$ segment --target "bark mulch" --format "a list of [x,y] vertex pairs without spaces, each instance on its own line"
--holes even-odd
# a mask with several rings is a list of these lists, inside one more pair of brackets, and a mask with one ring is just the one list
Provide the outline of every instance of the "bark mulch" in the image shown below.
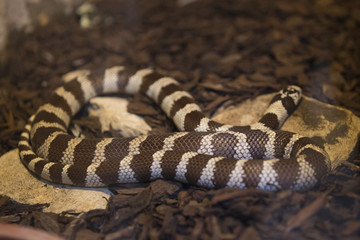
[[[287,1],[203,0],[178,8],[176,2],[168,0],[136,1],[129,0],[115,1],[97,1],[96,26],[86,30],[79,28],[79,16],[75,14],[38,26],[29,34],[17,33],[12,35],[7,49],[8,62],[2,65],[0,71],[0,154],[16,148],[20,133],[27,119],[48,96],[50,91],[61,85],[61,76],[69,71],[81,68],[98,69],[121,64],[133,67],[152,67],[179,80],[192,94],[207,114],[211,116],[219,106],[229,106],[264,93],[273,92],[288,84],[297,84],[303,88],[304,94],[328,103],[346,107],[360,117],[360,5],[358,1],[322,0]],[[311,191],[303,192],[286,191],[268,192],[251,189],[247,190],[226,189],[210,190],[169,181],[159,180],[151,183],[109,187],[115,195],[110,196],[106,210],[95,210],[84,213],[68,212],[57,214],[41,212],[47,205],[23,205],[3,195],[0,199],[0,223],[10,223],[30,226],[63,236],[68,239],[358,239],[360,235],[360,177],[359,173],[360,157],[357,149],[349,161],[343,164],[325,178],[320,185]],[[174,125],[165,117],[158,107],[144,96],[129,97],[131,104],[128,109],[143,116],[156,132],[174,131]],[[80,114],[75,122],[80,123],[89,137],[100,136],[99,132],[90,127],[89,122],[94,120]],[[115,132],[109,132],[106,136],[117,136]]]

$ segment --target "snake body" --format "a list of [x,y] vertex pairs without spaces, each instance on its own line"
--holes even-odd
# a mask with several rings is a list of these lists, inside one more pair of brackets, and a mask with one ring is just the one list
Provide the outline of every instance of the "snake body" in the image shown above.
[[[90,72],[77,77],[54,91],[48,102],[41,106],[35,114],[31,116],[19,140],[19,152],[21,160],[29,170],[42,178],[54,183],[91,187],[105,186],[116,183],[145,182],[160,178],[169,179],[211,188],[232,187],[243,189],[248,188],[256,188],[266,190],[291,189],[298,190],[306,190],[317,184],[322,176],[328,173],[330,169],[329,157],[322,147],[311,139],[298,134],[279,130],[286,119],[296,108],[301,98],[301,89],[296,86],[289,86],[276,94],[263,116],[257,123],[247,126],[239,126],[225,125],[211,120],[203,114],[191,95],[182,89],[179,83],[171,77],[166,77],[151,69],[144,69],[132,72],[122,66],[116,66],[101,72]],[[102,94],[114,92],[133,94],[140,92],[153,99],[174,122],[180,132],[125,138],[104,138],[84,139],[68,135],[67,130],[71,119],[90,98]]]

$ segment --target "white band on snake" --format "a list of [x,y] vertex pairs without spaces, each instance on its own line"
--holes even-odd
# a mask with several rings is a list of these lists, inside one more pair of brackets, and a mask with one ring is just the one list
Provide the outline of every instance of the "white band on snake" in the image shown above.
[[[301,89],[296,86],[290,86],[280,91],[271,101],[268,108],[259,122],[249,126],[239,126],[225,125],[211,120],[203,114],[189,93],[183,91],[179,83],[171,77],[163,76],[150,68],[132,72],[121,65],[104,70],[100,78],[98,73],[92,72],[77,78],[56,89],[48,102],[41,107],[30,119],[19,141],[19,153],[22,161],[29,170],[42,178],[55,183],[89,187],[96,187],[119,183],[145,182],[160,178],[169,179],[191,184],[213,188],[232,187],[243,189],[248,188],[256,188],[266,190],[291,189],[296,190],[305,190],[311,188],[319,182],[320,178],[330,171],[329,157],[322,147],[311,139],[298,134],[279,130],[286,119],[296,108],[301,99]],[[125,138],[101,138],[87,139],[77,138],[68,134],[67,130],[71,119],[88,100],[96,95],[115,92],[131,94],[141,92],[153,99],[174,122],[180,132]]]

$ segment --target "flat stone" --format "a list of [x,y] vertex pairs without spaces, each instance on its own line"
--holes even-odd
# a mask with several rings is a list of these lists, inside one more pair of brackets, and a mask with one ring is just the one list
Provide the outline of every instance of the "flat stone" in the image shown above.
[[[349,159],[352,153],[356,148],[359,143],[360,131],[360,119],[349,110],[339,107],[323,103],[315,99],[303,96],[300,105],[290,117],[286,121],[281,129],[292,132],[298,133],[304,136],[313,138],[324,145],[325,149],[329,155],[332,165],[333,170],[343,162]],[[257,122],[261,117],[275,93],[260,96],[253,100],[247,100],[237,106],[230,107],[226,109],[219,109],[213,120],[226,124],[241,125],[248,125]]]
[[127,112],[128,101],[124,98],[104,97],[97,97],[90,99],[90,107],[88,108],[89,116],[96,117],[98,118],[101,125],[102,132],[112,129],[116,130],[120,132],[122,136],[127,137],[137,136],[142,135],[146,135],[151,129],[144,119],[134,114]]
[[78,212],[87,211],[98,208],[103,209],[106,207],[107,203],[106,199],[110,198],[110,191],[106,188],[83,188],[54,184],[50,184],[47,182],[37,178],[28,171],[22,163],[19,157],[18,148],[7,153],[0,157],[0,194],[5,195],[21,203],[31,204],[46,203],[50,203],[49,207],[44,209],[45,212],[49,212],[60,213],[64,211],[73,211]]

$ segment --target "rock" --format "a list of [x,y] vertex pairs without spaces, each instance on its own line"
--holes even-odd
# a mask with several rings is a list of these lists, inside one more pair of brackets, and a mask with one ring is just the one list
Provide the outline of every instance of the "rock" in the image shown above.
[[122,136],[127,137],[143,135],[147,134],[152,128],[144,121],[144,119],[134,114],[127,112],[128,101],[124,98],[104,97],[96,97],[91,99],[90,98],[89,116],[97,117],[99,119],[101,126],[101,132],[112,130],[111,129],[115,130],[120,131]]
[[28,204],[49,203],[49,207],[44,209],[45,212],[49,212],[60,213],[64,211],[70,211],[81,212],[99,208],[104,209],[107,204],[107,200],[110,196],[110,191],[106,188],[81,188],[48,183],[33,176],[24,166],[21,162],[19,157],[18,150],[16,149],[3,155],[0,159],[0,194],[6,195],[19,202]]
[[[351,112],[343,108],[326,104],[309,97],[304,96],[298,108],[287,120],[281,129],[301,134],[301,135],[313,138],[324,144],[325,149],[328,153],[332,164],[332,169],[334,169],[342,163],[350,158],[351,154],[356,148],[359,141],[360,133],[360,119]],[[219,110],[213,119],[221,123],[237,125],[248,125],[258,121],[267,107],[269,102],[274,94],[267,94],[259,97],[253,100],[248,100],[237,106],[231,107],[224,110]]]

